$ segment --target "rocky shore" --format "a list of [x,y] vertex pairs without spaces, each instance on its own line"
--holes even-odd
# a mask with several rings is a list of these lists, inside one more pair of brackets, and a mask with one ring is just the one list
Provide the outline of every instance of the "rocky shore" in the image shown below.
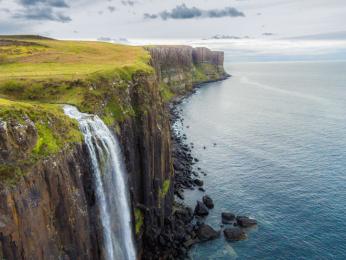
[[[160,240],[160,251],[168,250],[169,254],[163,259],[186,259],[188,256],[188,251],[193,245],[219,238],[223,232],[226,241],[237,241],[246,239],[247,235],[243,229],[256,225],[256,221],[245,216],[238,216],[229,212],[224,212],[220,218],[220,225],[222,229],[216,230],[204,222],[209,213],[214,207],[214,203],[211,197],[205,194],[199,201],[197,201],[195,208],[187,207],[183,202],[175,202],[173,218],[168,225],[170,228],[166,229],[166,236],[162,236]],[[192,152],[195,144],[187,142],[187,137],[185,133],[180,133],[172,127],[177,123],[184,124],[184,119],[181,114],[182,110],[180,106],[182,101],[195,93],[197,88],[203,87],[204,83],[197,86],[187,94],[176,99],[169,104],[170,114],[172,153],[173,165],[175,174],[174,181],[174,195],[181,201],[185,199],[184,194],[184,190],[188,189],[201,191],[205,193],[203,177],[207,173],[198,167],[195,171],[193,166],[200,160],[192,156]],[[228,76],[220,80],[228,78]]]

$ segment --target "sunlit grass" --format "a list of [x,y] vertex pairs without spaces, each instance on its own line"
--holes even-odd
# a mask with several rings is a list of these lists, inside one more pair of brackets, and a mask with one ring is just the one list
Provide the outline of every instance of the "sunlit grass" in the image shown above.
[[0,38],[0,81],[18,78],[27,78],[42,79],[48,78],[65,79],[75,79],[86,78],[91,74],[97,72],[116,70],[120,70],[131,67],[134,70],[150,70],[148,65],[149,55],[142,47],[137,47],[115,44],[99,42],[75,41],[41,40],[27,38],[15,39],[10,39],[5,42],[5,38]]

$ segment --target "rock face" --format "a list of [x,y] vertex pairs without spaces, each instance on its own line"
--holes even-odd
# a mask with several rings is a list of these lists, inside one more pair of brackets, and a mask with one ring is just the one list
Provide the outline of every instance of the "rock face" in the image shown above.
[[158,81],[168,85],[173,93],[179,95],[183,95],[188,91],[192,90],[194,84],[197,83],[218,80],[228,77],[228,75],[224,70],[223,66],[224,58],[224,53],[212,51],[206,48],[194,48],[187,46],[158,46],[148,49],[152,57],[152,66],[155,68]]
[[72,150],[62,151],[56,156],[36,164],[19,184],[14,188],[3,188],[0,193],[0,258],[9,259],[63,259],[67,258],[84,259],[98,259],[101,248],[99,243],[102,239],[102,234],[97,228],[98,218],[95,209],[95,195],[92,186],[87,153],[83,146],[79,145]]
[[[191,90],[194,84],[206,81],[223,79],[226,75],[222,67],[223,54],[219,52],[212,52],[204,48],[195,49],[185,46],[150,48],[155,74],[135,74],[121,97],[133,108],[135,114],[114,125],[112,129],[118,136],[122,146],[123,154],[129,176],[129,189],[131,195],[134,227],[139,259],[164,259],[169,258],[178,259],[180,255],[184,255],[187,251],[181,245],[190,238],[186,231],[193,232],[187,228],[192,216],[192,210],[184,209],[173,213],[175,172],[183,169],[185,165],[173,164],[169,115],[167,104],[164,100],[160,86],[166,83],[175,95],[182,95]],[[14,186],[0,186],[0,259],[102,259],[102,235],[96,207],[88,153],[82,144],[76,144],[33,164]],[[30,152],[37,141],[37,131],[32,122],[26,121],[19,127],[12,122],[4,122],[0,120],[0,164],[15,162],[24,158],[26,153]]]

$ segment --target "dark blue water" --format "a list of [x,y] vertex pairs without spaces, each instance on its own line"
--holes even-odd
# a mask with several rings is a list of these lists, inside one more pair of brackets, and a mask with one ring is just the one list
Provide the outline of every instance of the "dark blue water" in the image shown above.
[[[248,231],[248,240],[234,243],[225,242],[224,238],[208,243],[198,245],[191,250],[191,257],[198,260],[213,259],[346,259],[346,62],[296,63],[252,63],[236,64],[226,63],[226,70],[234,76],[226,81],[210,84],[202,88],[183,103],[184,129],[189,141],[195,143],[194,155],[201,159],[197,166],[203,169],[209,174],[204,179],[207,192],[214,200],[216,207],[205,221],[218,229],[221,222],[221,211],[229,211],[254,217],[259,223],[258,228]],[[196,200],[201,198],[202,192],[193,191],[186,194],[187,202],[194,206]]]

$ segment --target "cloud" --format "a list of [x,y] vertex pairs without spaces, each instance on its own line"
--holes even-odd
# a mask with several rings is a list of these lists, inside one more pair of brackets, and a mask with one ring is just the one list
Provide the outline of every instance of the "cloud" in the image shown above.
[[118,38],[104,37],[101,37],[97,38],[97,41],[105,42],[118,43],[128,43],[128,40],[125,38]]
[[138,1],[126,0],[122,0],[121,3],[122,5],[129,6],[134,6],[137,2]]
[[153,14],[145,13],[144,16],[145,19],[155,19],[160,18],[164,20],[173,19],[182,19],[205,18],[210,18],[231,17],[244,17],[245,15],[244,13],[239,11],[235,8],[231,7],[226,7],[222,9],[217,9],[203,10],[196,7],[188,7],[184,4],[177,6],[170,11],[165,10],[157,14]]
[[276,35],[274,33],[266,32],[261,34],[264,36],[271,36]]
[[107,8],[110,12],[114,12],[116,9],[116,7],[112,6],[108,6]]
[[16,19],[28,20],[49,21],[53,21],[65,23],[71,21],[71,18],[60,11],[57,11],[57,9],[68,8],[70,7],[65,0],[16,0],[23,8],[15,12],[12,17]]
[[52,7],[63,8],[69,7],[69,5],[64,1],[66,0],[19,0],[19,2],[22,6],[26,7],[37,6],[39,5],[48,7],[48,6]]
[[44,20],[61,22],[65,23],[71,21],[71,17],[67,16],[60,12],[55,12],[52,8],[48,7],[31,7],[33,8],[28,8],[19,12],[14,14],[13,18],[25,19],[30,20]]

